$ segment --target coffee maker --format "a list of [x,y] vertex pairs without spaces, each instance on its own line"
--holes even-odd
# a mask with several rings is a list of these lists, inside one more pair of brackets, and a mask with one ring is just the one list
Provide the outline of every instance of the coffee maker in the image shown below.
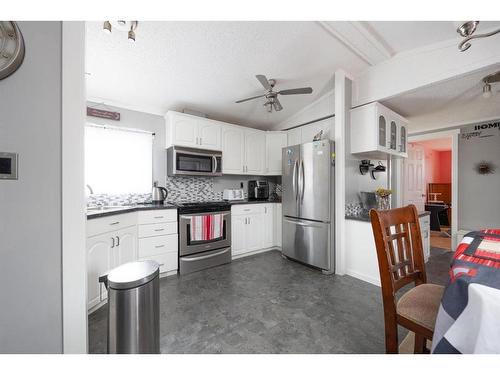
[[269,198],[269,185],[267,181],[249,180],[248,185],[248,199],[251,200],[268,200]]

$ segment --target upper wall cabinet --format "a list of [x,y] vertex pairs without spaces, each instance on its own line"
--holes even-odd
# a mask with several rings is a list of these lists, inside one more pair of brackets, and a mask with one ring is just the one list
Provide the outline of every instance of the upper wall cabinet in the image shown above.
[[287,137],[288,135],[287,144],[289,146],[305,143],[312,142],[315,135],[316,135],[321,131],[323,131],[322,139],[327,139],[331,138],[332,126],[330,125],[334,124],[334,118],[329,118],[324,120],[301,126],[287,131]]
[[245,140],[245,132],[243,128],[235,126],[222,126],[222,147],[223,157],[222,170],[223,174],[243,174],[244,172],[245,148],[244,150]]
[[351,124],[350,128],[351,148],[351,153],[363,158],[378,159],[385,159],[389,155],[400,157],[407,157],[407,127],[408,121],[398,114],[379,103],[375,102],[367,105],[356,108],[351,110]]
[[221,125],[219,122],[195,116],[172,111],[168,111],[165,117],[166,121],[166,148],[173,145],[198,148],[202,149],[221,150]]
[[287,135],[285,132],[281,132],[266,132],[266,169],[265,171],[267,175],[282,175],[282,148],[287,147]]

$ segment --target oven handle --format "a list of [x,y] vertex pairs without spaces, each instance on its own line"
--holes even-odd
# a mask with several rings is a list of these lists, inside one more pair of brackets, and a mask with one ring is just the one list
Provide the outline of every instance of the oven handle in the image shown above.
[[208,255],[201,256],[197,257],[181,257],[181,260],[184,261],[196,261],[211,258],[225,253],[231,250],[229,249],[231,248],[227,248],[219,252]]
[[230,215],[230,212],[223,213],[219,212],[215,212],[211,213],[203,213],[191,215],[181,215],[180,218],[183,219],[190,220],[192,217],[197,216],[205,216],[215,214],[222,214],[222,216],[225,216]]

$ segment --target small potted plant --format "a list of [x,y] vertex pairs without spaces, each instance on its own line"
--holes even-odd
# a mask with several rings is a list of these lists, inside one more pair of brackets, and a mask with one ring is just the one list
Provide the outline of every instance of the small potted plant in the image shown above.
[[390,196],[392,192],[390,189],[379,188],[375,191],[377,203],[378,210],[389,210],[390,208]]

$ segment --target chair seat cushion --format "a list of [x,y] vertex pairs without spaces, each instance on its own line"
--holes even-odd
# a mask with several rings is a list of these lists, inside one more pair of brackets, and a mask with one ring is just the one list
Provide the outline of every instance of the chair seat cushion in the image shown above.
[[439,285],[431,284],[422,284],[413,288],[404,294],[397,302],[397,313],[403,317],[428,329],[434,331],[435,323],[442,296],[444,291],[444,287]]

